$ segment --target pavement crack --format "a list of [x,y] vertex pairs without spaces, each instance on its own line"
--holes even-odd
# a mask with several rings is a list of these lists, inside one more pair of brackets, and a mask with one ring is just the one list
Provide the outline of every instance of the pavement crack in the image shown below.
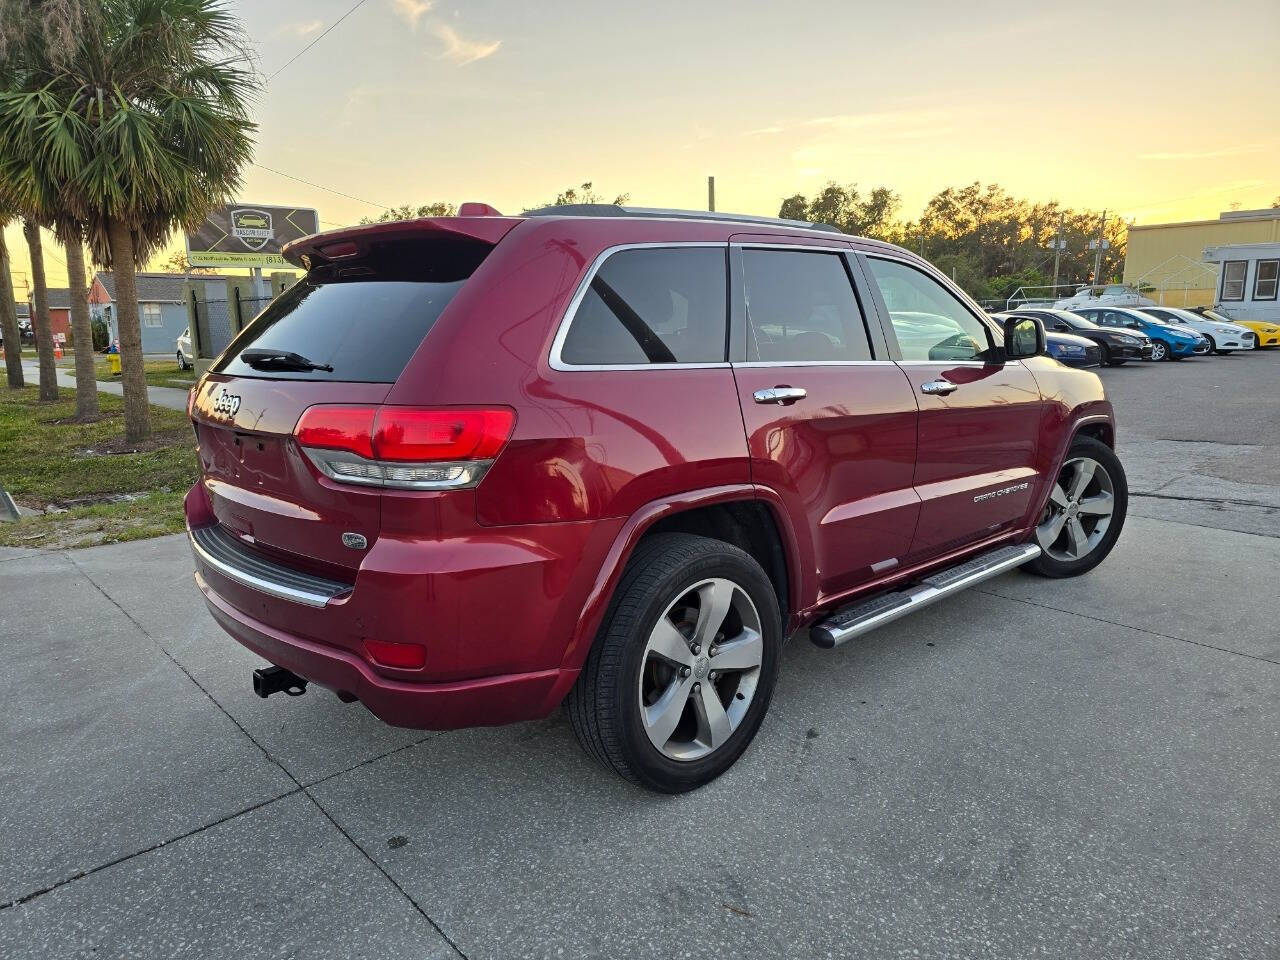
[[1217,498],[1186,496],[1139,491],[1130,491],[1130,497],[1139,497],[1178,501],[1226,505],[1232,505],[1258,507],[1269,509],[1280,509],[1279,505],[1257,501],[1226,498]]
[[[256,747],[269,762],[277,767],[296,787],[288,793],[300,793],[306,796],[343,837],[370,862],[452,949],[465,960],[466,956],[456,944],[428,914],[425,910],[377,860],[345,830],[301,781],[242,725],[156,637],[119,603],[68,553],[64,552],[64,556],[81,575],[145,637],[171,661],[240,732]],[[389,755],[407,747],[387,752]]]
[[459,957],[468,960],[467,956],[454,941],[403,886],[357,841],[348,832],[310,792],[304,789],[303,794],[314,804],[317,809],[349,843],[365,857],[368,861],[414,908]]
[[4,903],[0,903],[0,912],[32,901],[61,887],[109,868],[199,834],[247,814],[303,792],[301,787],[296,787],[277,796],[267,799],[230,813],[225,816],[149,846],[80,871]]
[[1280,661],[1257,655],[1218,646],[1204,642],[1175,636],[1117,621],[1082,613],[1024,598],[1012,597],[987,590],[975,588],[976,592],[993,597],[1036,607],[1140,632],[1151,636],[1205,648],[1235,656],[1280,666]]

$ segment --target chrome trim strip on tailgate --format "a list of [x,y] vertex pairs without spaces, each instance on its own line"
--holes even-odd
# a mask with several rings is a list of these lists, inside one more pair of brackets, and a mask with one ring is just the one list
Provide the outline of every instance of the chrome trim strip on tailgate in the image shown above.
[[188,529],[189,539],[193,550],[202,561],[236,583],[267,595],[317,608],[324,608],[331,599],[350,592],[351,585],[325,579],[279,565],[247,551],[217,523],[211,526]]

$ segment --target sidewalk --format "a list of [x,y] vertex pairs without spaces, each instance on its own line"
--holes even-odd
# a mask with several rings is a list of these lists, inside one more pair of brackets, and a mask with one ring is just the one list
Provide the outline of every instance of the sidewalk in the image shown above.
[[[150,404],[182,412],[186,411],[188,391],[178,388],[148,386],[148,397]],[[123,394],[122,384],[117,381],[97,381],[98,391],[118,396]],[[74,389],[76,385],[73,373],[60,367],[57,373],[58,386]],[[39,384],[39,366],[23,362],[23,372],[28,384]]]

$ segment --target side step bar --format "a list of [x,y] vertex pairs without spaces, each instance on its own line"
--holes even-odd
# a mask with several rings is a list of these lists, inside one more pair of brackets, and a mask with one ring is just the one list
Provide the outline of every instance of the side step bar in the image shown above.
[[869,600],[846,607],[810,628],[810,639],[817,645],[824,648],[834,647],[918,610],[948,596],[1019,566],[1039,556],[1042,548],[1033,543],[998,548],[936,573],[903,590],[880,595]]

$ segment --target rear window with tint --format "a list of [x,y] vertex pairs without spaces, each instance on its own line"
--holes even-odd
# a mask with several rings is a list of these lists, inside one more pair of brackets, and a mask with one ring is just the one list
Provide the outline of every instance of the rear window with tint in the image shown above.
[[619,251],[608,258],[595,275],[573,317],[561,350],[561,359],[571,365],[622,365],[724,362],[727,328],[727,292],[726,247],[643,248]]
[[[256,378],[394,383],[430,329],[491,248],[483,244],[426,242],[387,243],[359,260],[316,268],[274,301],[236,337],[212,370],[229,375]],[[317,365],[333,367],[332,371],[283,369],[278,365],[250,365],[239,358],[248,348],[278,350],[297,354]]]

